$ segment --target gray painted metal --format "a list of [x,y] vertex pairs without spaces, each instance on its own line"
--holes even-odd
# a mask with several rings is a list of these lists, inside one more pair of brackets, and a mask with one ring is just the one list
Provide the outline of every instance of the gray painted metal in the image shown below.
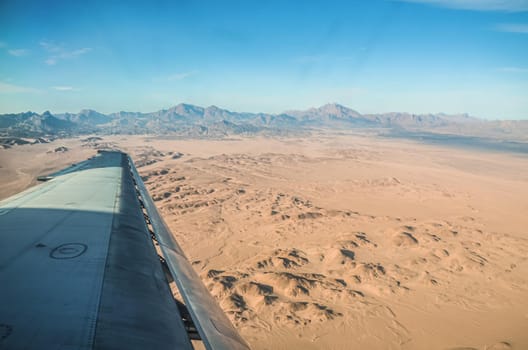
[[146,226],[128,167],[128,156],[118,152],[108,152],[53,176],[51,180],[0,203],[0,349],[188,349],[192,348],[168,286]]
[[222,310],[212,297],[186,257],[158,212],[131,159],[129,158],[130,168],[148,214],[157,239],[172,276],[181,294],[204,344],[207,349],[249,349],[248,345],[240,336]]

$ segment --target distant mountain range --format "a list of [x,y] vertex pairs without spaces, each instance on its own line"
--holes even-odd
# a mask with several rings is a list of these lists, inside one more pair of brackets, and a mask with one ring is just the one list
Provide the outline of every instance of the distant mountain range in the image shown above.
[[280,114],[248,113],[234,112],[214,106],[205,108],[188,104],[180,104],[170,108],[151,113],[129,112],[121,112],[109,114],[103,114],[93,110],[82,110],[78,113],[53,114],[48,111],[41,114],[30,112],[0,115],[0,137],[63,137],[87,134],[170,134],[191,137],[222,137],[232,135],[267,134],[277,135],[308,132],[318,129],[344,130],[365,128],[384,129],[388,132],[429,132],[500,138],[506,138],[519,141],[528,141],[528,121],[488,121],[465,115],[392,113],[376,114],[362,114],[350,108],[337,104],[330,104],[302,111],[288,111]]

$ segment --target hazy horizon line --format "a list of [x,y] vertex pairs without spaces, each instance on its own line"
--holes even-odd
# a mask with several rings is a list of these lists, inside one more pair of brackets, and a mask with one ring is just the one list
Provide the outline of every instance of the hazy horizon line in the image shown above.
[[164,107],[154,110],[146,111],[121,110],[112,112],[100,111],[94,108],[81,108],[78,112],[64,111],[52,112],[49,108],[39,113],[30,109],[24,111],[1,113],[0,115],[15,114],[19,114],[32,112],[41,115],[47,112],[51,113],[52,115],[63,114],[77,114],[87,110],[107,115],[122,113],[135,113],[148,114],[171,109],[181,105],[196,107],[204,109],[212,108],[213,107],[233,113],[264,114],[275,115],[287,114],[293,112],[305,112],[314,109],[320,109],[326,106],[331,105],[340,106],[363,115],[373,115],[397,113],[415,115],[434,115],[457,116],[461,115],[482,120],[491,121],[497,120],[506,121],[511,120],[515,121],[522,120],[528,120],[528,118],[505,119],[493,118],[488,118],[474,115],[467,112],[461,112],[449,113],[440,111],[434,112],[420,112],[398,111],[392,110],[388,111],[370,112],[361,112],[358,110],[341,103],[333,102],[326,103],[319,106],[313,106],[302,108],[295,108],[287,109],[281,112],[258,112],[242,111],[226,108],[213,104],[206,107],[200,105],[187,102],[181,102],[168,107]]

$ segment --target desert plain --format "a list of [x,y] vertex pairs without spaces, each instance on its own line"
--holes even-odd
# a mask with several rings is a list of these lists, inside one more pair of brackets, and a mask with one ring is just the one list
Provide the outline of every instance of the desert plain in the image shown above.
[[94,155],[99,148],[121,149],[132,156],[146,185],[165,220],[205,284],[236,327],[253,349],[528,349],[528,154],[450,147],[356,133],[321,132],[306,137],[238,137],[222,139],[188,139],[153,136],[110,136],[58,139],[50,143],[14,146],[0,151],[0,200],[37,184],[36,176],[48,174]]

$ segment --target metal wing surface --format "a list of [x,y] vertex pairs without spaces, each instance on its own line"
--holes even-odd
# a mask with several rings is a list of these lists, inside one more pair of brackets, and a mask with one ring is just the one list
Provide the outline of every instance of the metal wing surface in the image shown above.
[[[161,261],[165,262],[178,286],[206,349],[248,349],[247,345],[239,335],[206,289],[163,222],[128,155],[120,152],[102,152],[96,156],[43,179],[47,182],[0,202],[0,349],[192,349],[186,325],[171,292]],[[165,259],[159,258],[154,241],[158,241]]]

